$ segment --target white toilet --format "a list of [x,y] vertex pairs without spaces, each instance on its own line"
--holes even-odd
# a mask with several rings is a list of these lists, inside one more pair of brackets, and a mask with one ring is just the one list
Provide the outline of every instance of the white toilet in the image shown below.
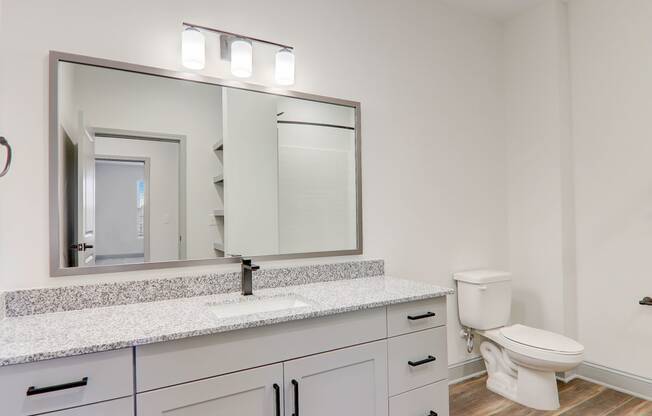
[[487,389],[525,406],[540,410],[554,410],[560,408],[555,373],[572,370],[582,362],[584,347],[576,341],[558,334],[518,324],[508,326],[511,310],[511,273],[489,270],[476,270],[454,274],[458,289],[458,306],[461,324],[471,331],[488,339],[479,346],[488,371]]

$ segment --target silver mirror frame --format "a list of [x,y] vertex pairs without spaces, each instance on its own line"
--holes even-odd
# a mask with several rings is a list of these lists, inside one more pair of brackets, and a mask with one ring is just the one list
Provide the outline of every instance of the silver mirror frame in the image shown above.
[[356,205],[357,226],[356,249],[348,250],[257,256],[250,256],[256,261],[261,261],[338,256],[359,255],[363,253],[361,148],[361,106],[358,102],[292,91],[206,76],[194,73],[182,72],[55,51],[50,51],[49,56],[49,209],[50,275],[53,277],[109,273],[220,264],[239,263],[240,257],[192,260],[181,260],[162,262],[70,268],[60,266],[60,216],[58,186],[59,165],[58,98],[59,88],[58,83],[60,62],[67,62],[181,80],[253,91],[263,93],[351,107],[355,109],[356,137]]

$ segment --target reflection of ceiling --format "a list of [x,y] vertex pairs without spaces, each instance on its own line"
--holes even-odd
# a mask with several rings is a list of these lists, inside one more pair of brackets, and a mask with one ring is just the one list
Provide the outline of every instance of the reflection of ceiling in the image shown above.
[[543,0],[442,0],[445,2],[458,7],[463,8],[478,14],[486,16],[493,19],[500,20],[506,19],[515,15],[541,2]]

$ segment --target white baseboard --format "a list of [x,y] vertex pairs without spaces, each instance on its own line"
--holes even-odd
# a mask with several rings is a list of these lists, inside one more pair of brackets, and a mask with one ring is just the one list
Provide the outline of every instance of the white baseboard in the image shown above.
[[486,372],[484,360],[480,357],[476,357],[471,359],[458,363],[449,366],[449,384],[456,384],[466,380],[472,378],[482,375]]
[[594,363],[588,362],[584,362],[575,370],[572,378],[579,378],[637,397],[647,400],[652,400],[652,379],[647,378],[635,375]]

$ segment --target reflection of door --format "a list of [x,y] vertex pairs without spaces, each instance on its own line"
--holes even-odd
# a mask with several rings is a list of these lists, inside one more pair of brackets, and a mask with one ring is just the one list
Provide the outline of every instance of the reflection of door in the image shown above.
[[77,252],[77,265],[80,267],[95,265],[95,252],[94,248],[95,240],[95,146],[94,139],[85,127],[82,114],[81,112],[79,118],[78,133],[79,181],[80,185],[78,189],[79,195],[78,202],[80,205],[78,209],[79,214],[78,237],[77,241],[72,248]]
[[97,265],[108,265],[141,263],[149,261],[149,230],[150,226],[149,217],[149,158],[141,157],[107,156],[96,156],[96,185],[95,189],[97,209],[95,213],[96,230],[95,251]]

